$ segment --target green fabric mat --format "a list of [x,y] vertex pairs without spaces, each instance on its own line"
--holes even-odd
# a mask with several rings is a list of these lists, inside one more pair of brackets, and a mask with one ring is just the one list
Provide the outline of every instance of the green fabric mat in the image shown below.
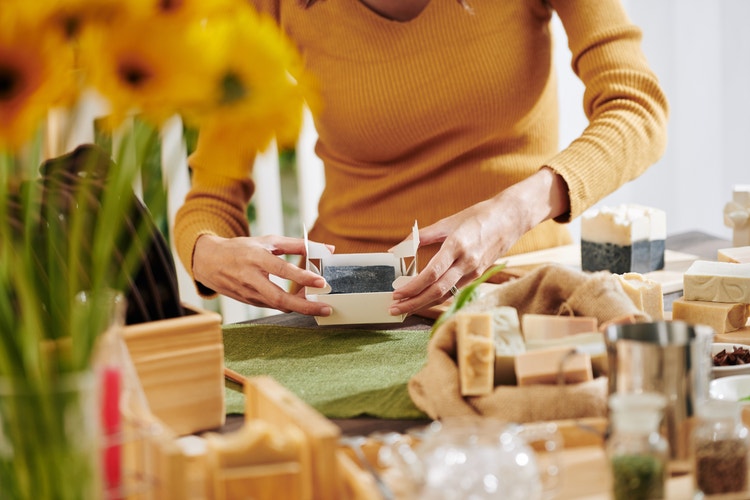
[[[226,367],[246,376],[269,375],[328,418],[347,418],[366,416],[389,419],[425,418],[425,414],[414,405],[407,392],[407,382],[425,363],[429,328],[410,329],[400,328],[376,330],[340,327],[297,327],[272,324],[242,323],[223,326]],[[226,383],[227,413],[244,413],[244,397],[238,385]]]

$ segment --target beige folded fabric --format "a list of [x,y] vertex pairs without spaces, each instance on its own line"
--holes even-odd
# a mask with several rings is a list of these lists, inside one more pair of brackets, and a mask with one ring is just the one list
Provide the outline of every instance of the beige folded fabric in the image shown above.
[[[497,417],[508,421],[523,422],[603,416],[607,414],[607,377],[600,377],[592,381],[573,385],[497,386],[491,395],[462,397],[460,393],[458,368],[456,362],[455,319],[448,319],[435,332],[428,345],[427,363],[409,382],[408,391],[415,405],[434,419],[475,414]],[[525,313],[589,316],[596,317],[602,330],[612,323],[651,321],[648,316],[636,308],[617,280],[612,280],[609,272],[588,273],[571,269],[561,265],[552,264],[543,266],[519,279],[505,283],[468,305],[466,309],[477,310],[488,309],[503,305],[515,307],[520,317]]]

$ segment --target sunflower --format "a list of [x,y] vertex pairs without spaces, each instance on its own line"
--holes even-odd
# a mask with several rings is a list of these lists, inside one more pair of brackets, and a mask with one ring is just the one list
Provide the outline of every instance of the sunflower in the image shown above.
[[304,73],[301,57],[296,49],[270,18],[259,15],[249,7],[233,11],[232,19],[224,18],[215,19],[208,27],[224,45],[224,62],[215,88],[214,99],[216,107],[210,115],[203,118],[202,123],[211,129],[223,129],[222,137],[227,149],[240,147],[249,150],[263,150],[275,136],[281,145],[289,145],[297,135],[301,122],[303,104],[315,105],[310,77]]
[[35,31],[36,25],[30,24],[30,19],[19,16],[12,20],[9,9],[2,13],[0,36],[0,149],[16,149],[24,143],[40,125],[49,108],[69,102],[75,90],[73,55],[62,39],[50,33]]
[[157,124],[188,106],[205,107],[214,79],[210,55],[211,41],[206,39],[205,32],[198,21],[152,15],[127,17],[110,26],[90,26],[82,33],[80,46],[83,65],[86,69],[88,82],[110,102],[112,113],[110,123],[117,126],[128,113],[138,112],[151,122]]
[[169,15],[185,16],[193,18],[200,17],[205,18],[232,12],[246,5],[246,0],[150,0],[155,2],[156,11]]

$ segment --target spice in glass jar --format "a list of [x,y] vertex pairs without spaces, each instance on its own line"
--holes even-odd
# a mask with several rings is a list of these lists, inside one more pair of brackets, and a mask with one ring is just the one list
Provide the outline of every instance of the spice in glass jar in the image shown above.
[[669,448],[667,440],[658,432],[663,415],[666,399],[663,395],[654,393],[616,393],[609,397],[610,417],[612,431],[607,442],[607,449],[612,474],[613,494],[615,500],[644,500],[664,498]]
[[736,402],[720,400],[710,400],[698,407],[699,422],[694,434],[694,455],[695,463],[694,476],[696,489],[705,495],[711,495],[744,492],[748,485],[748,453],[750,449],[750,437],[747,429],[742,423],[740,415],[740,407]]
[[656,499],[664,497],[664,481],[665,473],[663,460],[649,455],[634,454],[613,457],[611,461],[613,476],[613,491],[615,499]]

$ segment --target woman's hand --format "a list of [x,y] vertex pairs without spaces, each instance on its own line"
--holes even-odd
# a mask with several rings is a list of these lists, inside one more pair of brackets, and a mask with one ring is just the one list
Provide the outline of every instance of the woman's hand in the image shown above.
[[[305,300],[303,292],[305,286],[324,287],[326,282],[322,277],[286,261],[280,255],[304,255],[305,251],[304,241],[297,238],[274,236],[223,238],[211,235],[203,235],[196,242],[193,257],[193,272],[195,280],[218,293],[252,305],[277,309],[284,312],[296,312],[307,315],[328,316],[332,311],[329,305]],[[270,280],[271,275],[296,283],[300,288],[300,292],[296,294],[289,293]]]
[[413,312],[442,302],[449,297],[451,288],[464,286],[477,278],[497,261],[523,234],[545,220],[556,217],[569,211],[569,201],[566,182],[550,168],[544,167],[532,176],[508,188],[491,199],[476,204],[420,230],[420,246],[441,243],[441,248],[419,274],[405,285],[394,291],[390,314],[395,315]]

